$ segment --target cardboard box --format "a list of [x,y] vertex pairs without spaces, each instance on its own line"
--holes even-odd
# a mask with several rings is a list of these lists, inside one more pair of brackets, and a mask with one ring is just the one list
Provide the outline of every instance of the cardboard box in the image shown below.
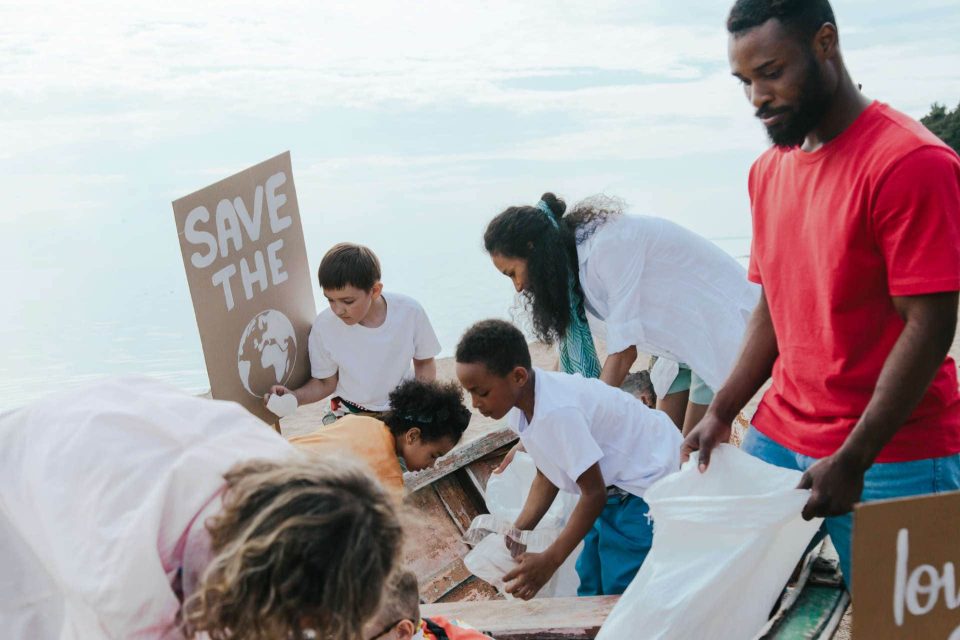
[[960,640],[960,584],[957,571],[960,567],[960,491],[943,494],[867,503],[855,506],[854,518],[853,555],[854,639]]

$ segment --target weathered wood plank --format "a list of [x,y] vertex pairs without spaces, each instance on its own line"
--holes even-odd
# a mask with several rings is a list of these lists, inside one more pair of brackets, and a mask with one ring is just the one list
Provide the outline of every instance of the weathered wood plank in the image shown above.
[[462,531],[452,519],[434,486],[429,486],[406,497],[405,504],[410,514],[417,514],[417,519],[408,530],[410,536],[403,563],[421,579],[421,586],[428,590],[422,593],[424,600],[431,602],[457,585],[445,582],[441,586],[428,586],[439,576],[458,574],[460,582],[470,575],[465,569],[459,573],[454,569],[454,565],[462,566],[462,558],[469,551],[469,547],[462,541]]
[[435,603],[473,578],[471,572],[465,567],[462,558],[458,558],[447,565],[438,573],[420,582],[420,594],[422,602]]
[[404,474],[405,485],[408,493],[413,493],[435,481],[471,463],[485,455],[517,440],[517,434],[506,427],[499,427],[485,435],[455,449],[450,453],[439,460],[435,466],[422,472]]
[[451,519],[458,528],[461,534],[465,533],[475,517],[487,512],[485,504],[462,469],[435,482],[433,486]]
[[487,484],[494,471],[499,465],[514,443],[510,443],[484,456],[469,464],[465,467],[465,471],[475,487],[479,491],[480,495],[485,497],[486,489]]
[[468,601],[480,601],[503,600],[503,596],[490,584],[471,575],[469,578],[437,600],[437,603]]
[[514,600],[494,601],[454,602],[426,605],[422,609],[423,616],[442,615],[459,619],[494,636],[499,640],[526,640],[535,638],[539,640],[586,640],[594,637],[620,596],[599,596],[601,597],[547,598],[526,601]]

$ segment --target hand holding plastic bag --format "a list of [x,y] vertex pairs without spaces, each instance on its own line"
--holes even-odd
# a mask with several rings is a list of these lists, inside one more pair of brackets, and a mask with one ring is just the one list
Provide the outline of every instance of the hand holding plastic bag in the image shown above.
[[[476,517],[464,537],[466,543],[477,546],[464,557],[464,564],[474,575],[494,586],[508,598],[513,598],[504,591],[503,577],[518,566],[514,558],[525,552],[540,553],[552,544],[565,525],[578,500],[576,495],[560,492],[545,516],[533,531],[520,531],[513,526],[523,507],[536,474],[536,468],[531,457],[523,451],[517,451],[511,464],[501,473],[492,475],[488,482],[485,496],[489,514]],[[574,597],[580,581],[575,569],[575,563],[581,547],[577,547],[535,597]]]
[[644,494],[654,522],[653,546],[640,570],[604,624],[596,640],[609,640],[636,637],[653,640],[750,640],[761,629],[796,564],[821,523],[819,519],[807,522],[801,518],[801,513],[810,491],[796,489],[801,472],[774,467],[728,444],[715,448],[707,472],[699,473],[696,452],[679,472],[661,479]]

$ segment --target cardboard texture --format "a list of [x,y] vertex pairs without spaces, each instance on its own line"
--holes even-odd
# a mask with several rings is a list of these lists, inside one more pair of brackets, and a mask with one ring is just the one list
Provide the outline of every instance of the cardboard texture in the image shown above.
[[196,316],[213,398],[238,402],[267,423],[277,419],[263,405],[263,397],[275,383],[295,388],[309,379],[307,339],[316,312],[289,151],[275,157],[173,202],[173,207],[181,249]]
[[856,507],[854,515],[853,564],[853,590],[855,602],[853,638],[862,639],[960,640],[960,584],[957,579],[960,562],[960,491],[944,494],[861,504]]

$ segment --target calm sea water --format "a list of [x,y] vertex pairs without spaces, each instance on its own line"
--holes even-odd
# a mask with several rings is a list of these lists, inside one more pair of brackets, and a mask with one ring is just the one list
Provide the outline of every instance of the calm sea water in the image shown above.
[[[0,277],[15,284],[0,314],[0,408],[10,409],[58,389],[77,386],[105,376],[138,373],[162,379],[193,393],[205,392],[209,386],[191,302],[174,236],[158,239],[164,258],[139,261],[134,250],[128,257],[93,258],[112,248],[99,246],[93,235],[80,255],[73,255],[73,243],[52,240],[55,251],[35,249],[34,265],[0,269]],[[443,241],[423,233],[396,237],[392,243],[388,231],[371,241],[383,263],[385,288],[412,295],[425,306],[443,347],[443,356],[450,355],[461,332],[475,321],[489,317],[509,318],[517,303],[511,283],[494,269],[480,246],[480,225],[462,232],[456,226],[437,230]],[[718,245],[744,263],[750,240],[744,237],[712,238]],[[305,227],[312,269],[329,243],[309,242],[315,231]]]

